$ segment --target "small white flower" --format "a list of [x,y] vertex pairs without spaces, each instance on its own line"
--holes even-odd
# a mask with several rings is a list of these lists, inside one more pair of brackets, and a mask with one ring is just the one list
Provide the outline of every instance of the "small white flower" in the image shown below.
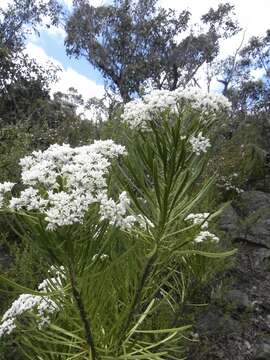
[[214,234],[210,232],[207,230],[209,225],[208,221],[205,220],[209,217],[210,213],[194,213],[196,214],[190,213],[185,219],[185,221],[190,221],[195,225],[200,225],[201,230],[194,240],[197,244],[206,240],[210,240],[214,242],[219,242],[219,238]]
[[201,132],[196,136],[192,136],[189,141],[192,147],[193,152],[194,152],[198,155],[200,155],[202,153],[206,153],[208,148],[212,146],[211,145],[208,138],[204,137]]
[[108,198],[106,194],[102,194],[100,201],[100,210],[101,220],[109,220],[109,223],[122,229],[123,230],[128,230],[134,225],[136,221],[136,217],[132,215],[127,215],[128,209],[130,204],[130,200],[128,197],[126,192],[122,192],[119,196],[119,200],[117,204],[112,198]]
[[208,227],[208,221],[205,220],[209,217],[210,213],[195,213],[197,214],[190,213],[185,219],[185,221],[192,221],[194,225],[201,225],[202,230],[203,229],[207,229]]
[[6,193],[10,192],[14,186],[15,184],[16,183],[8,182],[3,182],[5,183],[0,183],[0,209],[4,204],[4,202]]
[[0,338],[6,335],[9,335],[16,327],[15,322],[14,324],[14,319],[6,319],[8,320],[4,320],[0,326]]
[[207,240],[214,241],[212,242],[216,242],[218,243],[220,239],[214,234],[208,231],[202,231],[196,236],[197,237],[193,240],[197,243],[203,242]]
[[98,258],[102,261],[103,261],[109,258],[109,255],[105,254],[101,254],[100,256],[97,254],[95,254],[92,258],[92,260],[93,262],[97,260]]
[[36,310],[38,318],[38,326],[41,330],[41,328],[46,325],[50,322],[50,315],[58,311],[59,311],[59,306],[50,297],[50,292],[60,290],[64,296],[63,286],[63,282],[66,278],[63,267],[60,267],[60,270],[54,267],[51,267],[48,272],[50,273],[54,273],[55,277],[53,277],[43,280],[38,286],[38,290],[41,292],[47,292],[49,295],[42,295],[22,294],[13,302],[11,306],[4,314],[0,323],[0,338],[11,333],[16,327],[15,322],[20,316],[29,311],[31,312]]

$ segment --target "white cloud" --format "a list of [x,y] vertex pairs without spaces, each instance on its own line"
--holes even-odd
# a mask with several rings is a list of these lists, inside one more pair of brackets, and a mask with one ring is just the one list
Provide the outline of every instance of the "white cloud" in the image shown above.
[[265,73],[264,69],[254,69],[256,70],[252,70],[251,73],[251,74],[255,80],[257,80],[262,79],[262,78],[265,74]]
[[194,0],[183,0],[179,1],[175,0],[159,0],[160,5],[165,8],[171,8],[179,11],[187,9],[191,11],[192,15],[192,19],[195,21],[199,21],[201,15],[202,15],[208,11],[210,7],[217,8],[218,4],[223,3],[229,2],[230,4],[235,6],[235,12],[237,17],[240,22],[241,26],[248,29],[248,32],[257,34],[262,32],[266,30],[269,26],[269,20],[270,4],[269,0],[258,0],[254,1],[240,0],[206,0],[202,1]]
[[59,26],[51,26],[45,30],[49,35],[54,37],[62,41],[66,36],[66,32],[64,28],[65,27]]
[[68,88],[73,87],[78,90],[78,92],[82,95],[85,100],[91,97],[96,97],[101,98],[104,94],[104,87],[101,85],[97,85],[94,81],[79,73],[70,67],[63,71],[59,80],[53,87],[53,91],[66,91]]
[[70,87],[74,87],[83,97],[86,100],[91,97],[97,97],[101,98],[104,94],[104,87],[101,85],[97,85],[94,81],[83,75],[79,73],[70,67],[65,70],[61,63],[54,58],[47,55],[45,51],[40,47],[33,43],[28,43],[26,49],[27,54],[34,59],[39,63],[45,67],[48,66],[48,61],[59,67],[63,70],[59,73],[59,80],[54,84],[52,84],[51,91],[52,95],[56,91],[67,92]]
[[214,7],[219,3],[223,1],[219,0],[209,0],[203,1],[189,0],[183,0],[179,1],[175,0],[159,0],[159,5],[165,8],[169,8],[177,10],[177,11],[188,10],[192,13],[192,18],[194,21],[198,21],[201,15],[205,13],[210,7]]
[[73,0],[62,0],[61,3],[62,1],[63,5],[67,6],[68,9],[71,9],[73,4]]
[[13,0],[0,0],[0,8],[4,10],[5,10],[12,1]]
[[25,52],[32,58],[36,60],[39,64],[45,67],[47,67],[49,62],[53,63],[54,65],[58,66],[62,69],[63,69],[62,64],[54,58],[47,55],[45,51],[39,46],[34,43],[30,42],[26,45],[26,47]]
[[[110,1],[108,0],[88,0],[90,5],[95,6],[99,6],[104,4]],[[61,0],[61,1],[70,11],[72,8],[73,4],[73,0]]]

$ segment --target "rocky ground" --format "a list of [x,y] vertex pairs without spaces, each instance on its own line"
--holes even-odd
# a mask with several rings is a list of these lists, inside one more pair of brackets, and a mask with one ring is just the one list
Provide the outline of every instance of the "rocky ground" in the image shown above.
[[210,303],[207,310],[203,309],[197,316],[194,339],[199,341],[192,345],[186,359],[191,360],[270,360],[270,194],[258,191],[249,191],[242,194],[239,199],[227,207],[220,220],[220,227],[238,250],[232,267],[213,285]]

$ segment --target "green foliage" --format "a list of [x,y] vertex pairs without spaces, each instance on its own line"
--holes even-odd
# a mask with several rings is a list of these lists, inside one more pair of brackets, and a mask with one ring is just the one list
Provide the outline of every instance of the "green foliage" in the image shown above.
[[6,181],[9,179],[16,181],[18,180],[20,171],[17,165],[19,161],[19,159],[25,155],[31,149],[30,144],[31,140],[30,136],[26,132],[21,130],[17,127],[11,126],[0,128],[0,169],[0,182]]
[[208,163],[208,173],[217,175],[216,190],[217,203],[223,201],[235,198],[241,191],[252,188],[264,191],[268,191],[267,178],[268,172],[266,160],[267,152],[267,147],[266,140],[268,136],[269,126],[265,117],[257,117],[249,116],[244,119],[235,117],[222,124],[222,132],[220,126],[214,133],[212,138],[216,137],[213,148],[211,158]]
[[62,13],[62,7],[57,0],[43,0],[39,1],[33,0],[15,0],[9,4],[5,10],[0,8],[1,19],[0,24],[0,44],[7,48],[13,52],[17,52],[22,50],[26,37],[29,32],[29,29],[36,32],[37,27],[44,20],[44,16],[46,16],[51,20],[51,24],[57,24]]
[[[45,258],[40,256],[40,251],[34,242],[28,242],[24,239],[16,239],[10,229],[6,222],[6,219],[0,218],[0,225],[1,229],[0,238],[0,247],[1,251],[0,272],[1,274],[26,287],[34,288],[37,284],[40,281],[46,276],[48,265]],[[0,342],[0,360],[21,360],[22,358],[12,336]],[[9,307],[10,303],[16,299],[18,293],[14,291],[14,287],[2,282],[1,286],[0,297],[0,307],[1,311]]]
[[[91,121],[80,119],[75,112],[65,108],[59,100],[50,100],[47,98],[37,98],[35,101],[29,102],[27,108],[25,103],[19,114],[11,114],[3,109],[3,115],[5,118],[12,117],[12,122],[10,125],[0,124],[0,167],[1,171],[0,178],[1,182],[9,180],[18,181],[18,176],[20,172],[18,165],[19,159],[36,149],[45,149],[50,145],[56,143],[68,143],[74,146],[87,143],[93,139],[95,135],[95,127]],[[4,100],[0,98],[0,102]],[[26,114],[31,112],[31,115]]]

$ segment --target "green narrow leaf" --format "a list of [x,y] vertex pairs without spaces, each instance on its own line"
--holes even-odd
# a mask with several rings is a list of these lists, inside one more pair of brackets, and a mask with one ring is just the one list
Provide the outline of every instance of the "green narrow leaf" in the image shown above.
[[188,254],[194,255],[198,255],[210,258],[223,258],[228,257],[234,255],[237,251],[237,249],[233,249],[233,250],[225,252],[215,253],[208,252],[199,250],[177,250],[176,249],[175,254],[182,255],[190,255]]

